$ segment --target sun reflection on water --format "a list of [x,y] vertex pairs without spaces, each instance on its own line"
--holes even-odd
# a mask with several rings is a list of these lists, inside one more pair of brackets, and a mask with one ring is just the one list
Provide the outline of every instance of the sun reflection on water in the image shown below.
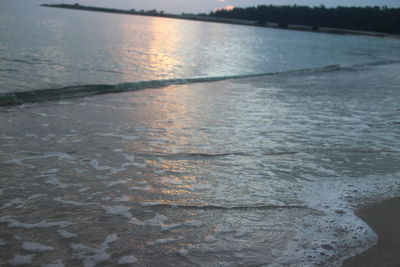
[[[138,16],[133,20],[128,16],[125,22],[122,26],[122,38],[120,47],[114,48],[120,51],[120,57],[118,60],[122,65],[125,70],[124,81],[133,81],[139,78],[131,75],[138,72],[134,70],[140,68],[143,72],[143,76],[142,80],[149,80],[175,78],[177,77],[177,67],[183,64],[183,59],[180,51],[184,41],[184,31],[182,22],[178,20],[163,18],[150,18]],[[148,35],[139,35],[140,31],[137,27],[146,27]],[[142,64],[146,61],[146,65]]]
[[181,60],[178,56],[178,49],[180,49],[180,44],[182,40],[182,30],[180,29],[182,25],[179,21],[171,19],[167,20],[163,18],[155,18],[151,20],[150,29],[152,36],[151,42],[148,48],[149,59],[151,70],[157,74],[160,73],[164,73],[168,78],[172,78],[174,74],[174,71]]
[[[176,203],[184,203],[194,198],[193,187],[197,185],[200,181],[198,175],[198,168],[193,162],[193,160],[199,161],[199,159],[190,159],[191,153],[195,153],[195,144],[199,142],[205,142],[204,137],[199,139],[194,126],[198,123],[198,118],[196,114],[196,91],[185,90],[185,86],[171,86],[166,88],[160,89],[141,91],[140,95],[127,99],[133,103],[140,103],[141,109],[134,114],[132,114],[132,118],[140,116],[140,121],[145,123],[147,130],[143,140],[131,142],[128,146],[135,152],[139,149],[147,155],[153,155],[145,160],[147,172],[151,173],[149,178],[154,185],[153,192],[165,196],[165,199],[157,199],[157,202]],[[146,103],[141,101],[142,94],[147,99]],[[141,146],[145,143],[149,143],[149,146]]]

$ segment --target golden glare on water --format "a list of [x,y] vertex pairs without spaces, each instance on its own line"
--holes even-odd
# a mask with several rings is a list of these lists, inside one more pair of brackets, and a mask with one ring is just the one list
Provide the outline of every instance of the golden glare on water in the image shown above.
[[[192,164],[185,155],[198,152],[193,150],[193,145],[197,142],[204,142],[205,137],[199,138],[202,134],[194,129],[193,124],[198,123],[198,115],[196,111],[196,91],[190,90],[185,90],[186,86],[171,86],[164,88],[141,91],[141,94],[134,94],[128,101],[135,103],[140,103],[141,109],[131,116],[134,118],[140,116],[142,121],[146,121],[146,124],[149,129],[147,136],[149,146],[146,147],[145,153],[156,153],[157,158],[146,160],[146,164],[147,168],[154,169],[157,176],[154,181],[157,185],[155,191],[160,194],[173,196],[194,194],[190,189],[199,182],[196,172],[193,173],[193,168]],[[136,150],[139,148],[133,142],[130,149]],[[146,98],[148,102],[142,102],[141,96]]]
[[173,189],[165,189],[160,192],[161,193],[165,195],[187,195],[191,194],[191,192],[187,190]]
[[177,55],[179,51],[177,51],[180,47],[182,31],[180,28],[183,24],[178,21],[173,19],[157,18],[151,19],[150,29],[152,36],[151,43],[149,44],[148,51],[151,70],[157,73],[171,73],[171,78],[176,65],[179,65],[180,60]]
[[[164,140],[162,150],[177,153],[188,144],[192,142],[192,137],[195,133],[191,130],[190,124],[196,121],[194,109],[195,104],[192,100],[196,97],[192,95],[193,91],[186,90],[181,86],[171,86],[163,89],[154,96],[152,102],[144,107],[145,113],[151,116],[151,127],[160,130],[153,136],[159,140]],[[147,92],[150,94],[153,92]]]
[[[182,47],[184,40],[183,36],[185,31],[181,28],[185,26],[181,21],[173,19],[152,17],[153,18],[141,17],[135,17],[134,19],[128,15],[122,27],[122,37],[120,47],[115,48],[120,52],[118,61],[124,69],[124,79],[126,82],[137,80],[137,77],[132,76],[132,70],[139,67],[145,70],[143,80],[149,80],[175,78],[177,75],[177,66],[181,65],[183,61],[181,53]],[[145,36],[136,35],[138,27],[146,27],[149,33]],[[146,66],[140,66],[140,62],[146,62]]]

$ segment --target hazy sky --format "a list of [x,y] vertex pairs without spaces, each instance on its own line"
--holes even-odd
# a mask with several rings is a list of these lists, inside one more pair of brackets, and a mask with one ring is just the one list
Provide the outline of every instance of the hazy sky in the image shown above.
[[54,2],[77,3],[76,2],[87,5],[113,7],[127,9],[152,9],[163,10],[172,13],[178,13],[187,12],[196,13],[205,12],[207,13],[215,8],[222,8],[229,5],[241,7],[254,6],[264,4],[280,5],[293,4],[301,5],[318,6],[322,4],[326,6],[374,6],[378,5],[379,6],[400,7],[400,0],[51,0]]

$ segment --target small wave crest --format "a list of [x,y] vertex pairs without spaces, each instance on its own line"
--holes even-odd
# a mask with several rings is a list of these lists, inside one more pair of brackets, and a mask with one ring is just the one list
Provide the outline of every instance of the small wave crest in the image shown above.
[[[268,76],[295,74],[317,73],[350,68],[337,64],[339,65],[332,65],[316,68],[301,69],[281,72],[275,72],[240,75],[227,76],[174,79],[157,80],[143,81],[113,85],[109,84],[93,84],[56,88],[4,93],[0,94],[0,106],[21,105],[19,104],[57,100],[97,95],[101,94],[125,92],[153,88],[159,88],[174,85],[201,83],[238,79],[250,78]],[[400,61],[395,61],[382,61],[353,65],[353,67],[376,65],[399,64]]]
[[311,208],[306,206],[300,205],[269,205],[263,204],[243,206],[242,205],[236,206],[227,206],[210,204],[204,205],[183,205],[177,204],[159,203],[141,203],[141,205],[146,207],[161,208],[178,208],[183,209],[206,210],[251,210],[274,209],[307,209],[314,210]]
[[357,67],[372,66],[386,65],[399,64],[400,64],[400,60],[378,60],[380,61],[367,62],[369,63],[356,64],[353,66]]
[[169,159],[176,160],[182,159],[189,160],[187,159],[194,160],[198,159],[200,160],[207,159],[220,158],[232,156],[248,156],[252,155],[250,153],[240,152],[235,152],[217,153],[195,152],[193,153],[181,153],[161,154],[162,153],[156,154],[152,154],[154,155],[165,159]]

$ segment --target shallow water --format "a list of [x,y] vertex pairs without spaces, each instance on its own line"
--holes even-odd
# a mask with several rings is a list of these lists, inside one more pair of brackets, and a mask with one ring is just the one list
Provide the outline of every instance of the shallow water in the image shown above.
[[135,264],[145,266],[339,266],[342,260],[373,245],[377,237],[366,224],[353,215],[354,208],[365,203],[399,195],[400,176],[399,79],[399,64],[357,66],[326,71],[317,71],[197,84],[175,85],[163,88],[55,102],[31,104],[0,109],[0,175],[2,182],[0,193],[0,263],[44,265],[52,263],[58,266]]
[[[400,111],[399,40],[322,34],[179,20],[41,8],[36,1],[3,0],[0,6],[0,104],[34,102],[0,109],[0,265],[85,266],[127,264],[144,266],[339,266],[344,259],[373,245],[378,238],[367,225],[354,216],[354,209],[363,204],[400,194]],[[65,100],[74,93],[78,97],[103,91],[135,91]],[[52,102],[36,102],[52,94],[56,100]],[[260,77],[244,78],[259,73],[269,74]]]

